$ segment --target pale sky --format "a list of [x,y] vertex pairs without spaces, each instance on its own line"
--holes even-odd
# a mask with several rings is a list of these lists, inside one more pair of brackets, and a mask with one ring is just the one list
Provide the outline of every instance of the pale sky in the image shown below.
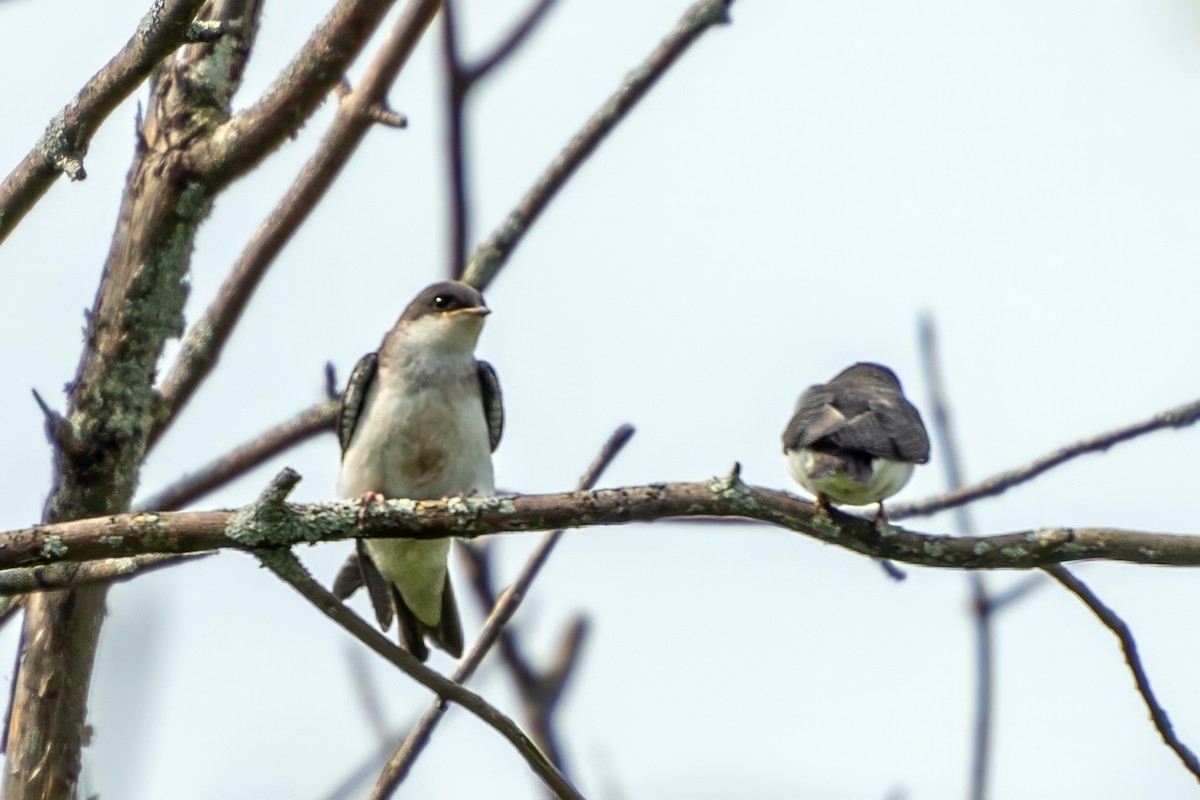
[[[568,490],[615,426],[630,421],[639,431],[601,485],[708,479],[740,460],[747,482],[791,489],[779,440],[798,392],[860,359],[888,363],[929,418],[915,331],[921,312],[935,316],[968,480],[1014,467],[1065,444],[1200,397],[1196,267],[1200,264],[1200,5],[1185,0],[1033,3],[738,1],[731,26],[708,32],[570,183],[492,286],[480,354],[496,365],[505,393],[508,426],[496,458],[497,484],[524,492]],[[965,576],[916,567],[897,585],[866,559],[778,529],[670,524],[570,532],[515,620],[523,641],[542,658],[573,614],[587,611],[593,632],[558,719],[573,777],[589,798],[963,798],[967,786],[974,665]],[[122,584],[111,592],[91,702],[95,745],[85,753],[86,790],[108,798],[322,797],[378,746],[354,685],[353,657],[363,660],[391,725],[405,732],[430,698],[244,555],[233,552]],[[146,495],[320,398],[326,359],[345,377],[419,289],[445,274],[447,240],[436,37],[429,37],[390,97],[410,129],[377,129],[266,279],[215,372],[148,462],[141,485]],[[998,617],[992,798],[1194,797],[1196,782],[1157,737],[1113,636],[1073,596],[1049,584]],[[0,362],[3,366],[0,530],[36,522],[50,482],[49,454],[31,387],[62,408],[115,220],[142,92],[115,112],[92,143],[85,183],[59,182],[0,249]],[[470,111],[475,242],[487,235],[587,117],[675,23],[687,0],[563,1],[515,61],[482,85]],[[1196,428],[1156,434],[1078,461],[973,509],[980,533],[1064,524],[1194,533]],[[6,173],[35,142],[47,122],[134,31],[147,1],[16,0],[0,5],[0,170]],[[1194,570],[1090,564],[1078,573],[1134,630],[1151,682],[1183,741],[1200,749],[1199,641],[1184,612],[1200,603]],[[202,312],[255,227],[273,207],[333,116],[329,102],[295,140],[220,198],[195,247],[188,322]],[[454,708],[399,796],[527,798],[541,791],[523,761],[492,729]],[[247,504],[285,464],[301,472],[300,502],[335,498],[339,451],[329,435],[284,455],[199,505],[207,509]],[[327,3],[269,3],[239,108],[250,103],[305,38]],[[463,2],[470,54],[481,52],[525,6],[522,2]],[[473,686],[506,711],[519,712],[506,675],[490,661]],[[943,489],[939,450],[897,499],[915,499]],[[319,578],[330,581],[349,545],[299,550]],[[538,537],[529,533],[500,541],[504,576],[512,576]],[[0,633],[0,675],[8,682],[18,627]],[[458,574],[468,640],[481,618]],[[949,532],[949,516],[905,523],[915,530]],[[989,584],[1004,587],[1023,576],[994,574]]]

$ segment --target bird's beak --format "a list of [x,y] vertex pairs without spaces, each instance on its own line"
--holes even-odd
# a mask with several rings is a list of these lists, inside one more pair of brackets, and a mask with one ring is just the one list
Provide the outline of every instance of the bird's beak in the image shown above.
[[473,307],[456,309],[450,312],[451,315],[462,315],[483,317],[491,313],[490,309],[484,306]]

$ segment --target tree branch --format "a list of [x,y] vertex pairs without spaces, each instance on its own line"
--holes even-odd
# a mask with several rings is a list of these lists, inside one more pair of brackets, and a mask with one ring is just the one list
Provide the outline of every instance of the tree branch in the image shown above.
[[87,178],[83,163],[92,137],[109,114],[138,87],[161,61],[189,40],[193,20],[204,0],[167,0],[153,5],[141,21],[136,32],[116,55],[84,85],[71,101],[52,119],[36,145],[0,185],[0,244],[55,181],[60,173],[65,173],[73,181]]
[[1113,611],[1103,604],[1093,592],[1069,571],[1060,565],[1053,565],[1043,568],[1047,573],[1080,599],[1118,638],[1139,693],[1143,698],[1155,726],[1166,745],[1175,752],[1189,772],[1200,781],[1200,759],[1177,737],[1166,713],[1153,694],[1137,651],[1136,643],[1127,625]]
[[[560,529],[549,533],[543,538],[512,585],[499,600],[490,605],[491,611],[478,637],[454,671],[452,679],[461,684],[469,680],[496,641],[507,634],[504,627],[511,619],[564,531]],[[424,748],[445,711],[444,706],[435,702],[427,711],[387,764],[372,794],[372,800],[382,800],[392,795]],[[591,488],[635,433],[631,425],[623,425],[611,436],[579,482],[579,488],[585,490]],[[545,741],[538,741],[543,750],[548,752]],[[561,762],[551,757],[552,761],[561,769]]]
[[1178,566],[1200,566],[1200,536],[1097,528],[1054,527],[992,535],[963,537],[913,532],[890,524],[878,529],[871,520],[831,510],[818,512],[814,504],[784,492],[743,484],[735,474],[703,482],[662,484],[564,493],[507,497],[458,497],[435,501],[389,500],[373,504],[360,524],[361,505],[357,500],[285,505],[264,510],[259,502],[238,510],[121,514],[41,525],[1,534],[7,546],[0,548],[0,569],[156,553],[187,553],[229,548],[246,550],[358,538],[474,538],[491,534],[611,525],[697,517],[732,517],[758,520],[864,555],[931,567],[961,569],[1025,569],[1089,559]]
[[328,399],[314,405],[180,480],[137,504],[136,508],[141,511],[166,511],[179,509],[196,501],[282,452],[320,433],[333,430],[338,407],[337,400]]
[[[968,572],[971,595],[971,612],[973,616],[976,648],[976,689],[972,757],[968,798],[972,800],[983,800],[986,796],[992,722],[994,659],[994,642],[992,615],[998,607],[991,602],[984,576],[978,572]],[[941,459],[949,492],[959,491],[963,483],[959,453],[951,422],[938,352],[936,332],[932,317],[925,315],[919,322],[920,349],[929,392],[932,426],[942,450]],[[975,527],[967,506],[959,505],[954,508],[955,527],[961,535],[974,535]]]
[[405,673],[443,699],[461,705],[506,738],[524,758],[533,770],[559,797],[583,799],[580,795],[511,719],[502,714],[478,695],[427,667],[359,617],[316,581],[289,550],[264,550],[257,554],[264,565],[294,588],[327,616]]
[[557,193],[582,164],[657,81],[702,34],[714,25],[728,23],[728,8],[733,0],[704,0],[693,5],[667,37],[642,64],[629,74],[617,90],[588,121],[581,130],[556,158],[495,232],[476,249],[465,271],[463,280],[481,290],[487,287],[506,262],[517,245]]
[[0,596],[10,596],[52,590],[74,588],[99,583],[109,583],[127,579],[168,566],[207,557],[216,553],[209,552],[184,555],[164,554],[150,554],[85,562],[74,562],[12,570],[0,571]]
[[[229,24],[231,32],[211,42],[191,45],[156,76],[113,238],[87,329],[79,367],[70,389],[67,416],[79,447],[54,451],[54,482],[44,515],[50,521],[122,512],[129,507],[148,436],[147,422],[156,399],[150,384],[165,340],[179,334],[187,286],[185,278],[196,230],[211,209],[212,195],[183,168],[184,148],[226,115],[257,27],[258,2],[251,0],[206,4],[206,21]],[[87,698],[108,585],[95,583],[65,591],[39,592],[28,599],[4,742],[6,754],[3,795],[8,800],[75,796],[86,727]]]
[[339,82],[348,64],[353,61],[393,4],[395,0],[339,0],[302,49],[257,103],[225,122],[215,134],[200,141],[189,151],[189,163],[193,172],[204,175],[210,186],[220,188],[249,171],[271,151],[298,129]]
[[524,18],[491,54],[473,65],[464,65],[459,54],[455,3],[451,0],[444,0],[442,14],[442,32],[443,70],[446,83],[446,119],[450,196],[450,277],[460,280],[466,267],[466,250],[469,237],[469,207],[466,172],[465,135],[465,105],[467,97],[477,82],[515,52],[519,45],[527,39],[555,0],[541,0],[529,10]]
[[1017,485],[1027,482],[1049,470],[1081,455],[1104,451],[1116,444],[1162,429],[1188,427],[1200,419],[1200,401],[1195,401],[1155,415],[1143,421],[1081,440],[1040,458],[1022,467],[995,475],[979,483],[919,501],[908,503],[888,504],[889,519],[899,519],[929,515],[987,497],[998,495]]
[[373,111],[383,105],[388,91],[437,11],[439,0],[411,0],[370,65],[359,86],[342,97],[336,117],[318,147],[297,178],[241,254],[214,301],[186,335],[177,358],[161,386],[162,408],[154,423],[149,446],[153,447],[213,368],[265,273],[297,230],[310,215],[357,148],[377,117]]

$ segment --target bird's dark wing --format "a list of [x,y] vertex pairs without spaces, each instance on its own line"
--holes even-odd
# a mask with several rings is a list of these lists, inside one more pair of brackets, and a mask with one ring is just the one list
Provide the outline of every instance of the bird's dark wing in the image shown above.
[[356,543],[357,560],[360,571],[361,584],[366,586],[378,622],[382,630],[386,631],[390,626],[393,614],[392,594],[395,590],[394,586],[382,575],[367,551],[364,540],[358,539]]
[[847,422],[847,415],[834,404],[834,394],[823,386],[813,386],[806,390],[798,400],[795,412],[783,434],[784,450],[796,450],[810,446],[840,430]]
[[357,551],[350,554],[335,578],[330,591],[339,599],[345,601],[363,586],[364,579],[359,557]]
[[847,420],[847,424],[834,433],[830,438],[834,445],[845,449],[861,451],[872,456],[910,463],[925,463],[929,456],[929,443],[927,434],[919,413],[914,406],[901,396],[871,397],[866,408]]
[[504,416],[501,390],[496,372],[492,366],[486,361],[478,361],[477,366],[484,411],[489,433],[490,449],[494,452],[498,446],[503,432]]
[[785,449],[793,450],[805,447],[823,446],[862,453],[871,457],[913,463],[926,463],[929,455],[929,443],[926,431],[918,411],[902,395],[889,393],[853,394],[848,395],[831,390],[824,385],[808,389],[801,397],[796,411],[784,435]]
[[363,409],[366,397],[376,375],[378,358],[377,353],[372,352],[363,356],[356,365],[351,374],[347,386],[340,399],[337,421],[338,437],[343,455],[348,447],[355,431],[359,417]]

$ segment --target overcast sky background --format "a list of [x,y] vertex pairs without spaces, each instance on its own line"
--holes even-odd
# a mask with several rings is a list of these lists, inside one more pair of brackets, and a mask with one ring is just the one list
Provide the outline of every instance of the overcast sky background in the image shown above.
[[[496,462],[498,484],[525,492],[568,489],[616,425],[631,421],[639,431],[603,484],[708,479],[740,460],[749,483],[791,488],[778,440],[799,391],[859,359],[889,363],[928,417],[915,328],[922,311],[936,317],[967,479],[980,479],[1056,448],[1200,396],[1196,269],[1200,262],[1200,4],[1183,0],[819,3],[742,0],[732,7],[733,25],[707,33],[569,184],[494,284],[480,353],[499,369],[509,417]],[[589,798],[963,798],[967,784],[974,663],[966,577],[917,567],[898,585],[866,559],[783,531],[739,526],[640,525],[575,532],[565,538],[515,621],[524,641],[543,658],[572,614],[586,609],[594,626],[559,719],[573,776]],[[122,584],[111,593],[91,702],[95,744],[85,754],[86,789],[107,798],[322,797],[378,746],[354,685],[353,656],[365,663],[391,725],[404,732],[430,698],[242,554],[231,553]],[[428,37],[390,97],[410,129],[378,129],[271,271],[213,375],[147,463],[141,490],[146,495],[321,398],[326,359],[345,377],[421,287],[445,275],[447,234],[437,37]],[[993,798],[1194,797],[1196,783],[1154,732],[1113,636],[1059,586],[1046,586],[998,617]],[[84,309],[92,305],[134,143],[135,99],[119,108],[93,140],[85,183],[58,182],[0,250],[0,419],[1,529],[38,520],[52,469],[31,387],[60,407],[79,358]],[[531,43],[480,88],[470,108],[474,241],[486,237],[576,129],[681,16],[686,0],[563,0]],[[1067,523],[1197,533],[1195,461],[1200,429],[1157,434],[1074,463],[973,509],[983,533]],[[130,37],[148,3],[14,0],[0,7],[0,172],[14,167],[65,101]],[[1154,687],[1184,742],[1200,748],[1195,571],[1091,564],[1079,575],[1132,626]],[[187,320],[196,318],[333,118],[329,102],[295,140],[220,198],[196,245]],[[400,796],[526,798],[540,791],[524,763],[495,732],[453,709]],[[326,2],[270,2],[238,107],[261,93],[324,13]],[[334,498],[339,452],[331,435],[288,453],[200,505],[209,509],[248,503],[284,464],[300,471],[299,502]],[[478,0],[462,4],[469,53],[482,53],[526,4]],[[504,671],[490,661],[474,686],[503,709],[518,711]],[[943,489],[939,450],[899,497],[907,500]],[[299,551],[320,578],[330,581],[349,545]],[[501,541],[504,575],[512,576],[537,535]],[[0,675],[9,680],[17,625],[0,633]],[[468,639],[481,617],[459,576]],[[950,531],[948,516],[908,523],[916,530]],[[1022,576],[997,573],[990,585],[1005,587]]]

